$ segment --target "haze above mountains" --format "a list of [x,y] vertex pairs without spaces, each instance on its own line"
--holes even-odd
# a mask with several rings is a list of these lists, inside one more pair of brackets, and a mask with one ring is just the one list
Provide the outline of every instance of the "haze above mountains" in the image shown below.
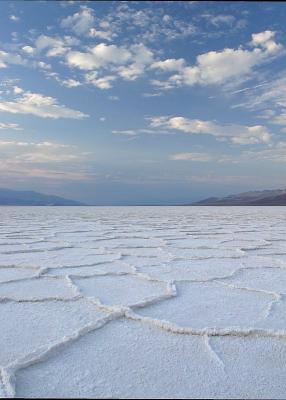
[[[251,191],[227,196],[219,198],[217,197],[212,197],[185,205],[190,206],[286,206],[286,189],[276,189],[278,190],[273,190]],[[53,195],[48,195],[32,191],[19,191],[8,189],[0,188],[0,205],[5,206],[83,206],[87,206],[87,204]]]

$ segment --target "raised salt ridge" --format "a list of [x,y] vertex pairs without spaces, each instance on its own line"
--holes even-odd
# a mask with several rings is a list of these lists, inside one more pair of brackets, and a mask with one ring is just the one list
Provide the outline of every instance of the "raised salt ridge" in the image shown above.
[[286,209],[279,207],[237,207],[233,208],[195,207],[90,207],[86,208],[0,207],[0,397],[153,398],[285,398],[286,388]]

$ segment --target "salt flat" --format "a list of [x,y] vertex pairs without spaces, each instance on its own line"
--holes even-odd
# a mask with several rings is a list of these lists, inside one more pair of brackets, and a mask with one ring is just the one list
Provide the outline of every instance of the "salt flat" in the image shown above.
[[0,207],[0,397],[181,398],[225,398],[286,399],[286,207]]

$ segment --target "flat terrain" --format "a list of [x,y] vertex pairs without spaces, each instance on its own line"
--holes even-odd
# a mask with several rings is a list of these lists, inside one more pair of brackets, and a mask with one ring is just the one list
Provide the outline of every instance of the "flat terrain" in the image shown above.
[[11,397],[174,398],[225,398],[286,399],[286,207],[40,207],[1,207],[0,215],[0,397]]

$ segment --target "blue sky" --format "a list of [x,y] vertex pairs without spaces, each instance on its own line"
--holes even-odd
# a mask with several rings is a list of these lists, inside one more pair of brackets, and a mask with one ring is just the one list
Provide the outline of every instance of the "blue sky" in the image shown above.
[[286,40],[285,31],[286,3],[208,2],[162,2],[52,1],[24,2],[0,1],[0,186],[21,190],[30,189],[64,196],[94,204],[181,204],[214,195],[218,196],[253,189],[285,187],[286,157]]

